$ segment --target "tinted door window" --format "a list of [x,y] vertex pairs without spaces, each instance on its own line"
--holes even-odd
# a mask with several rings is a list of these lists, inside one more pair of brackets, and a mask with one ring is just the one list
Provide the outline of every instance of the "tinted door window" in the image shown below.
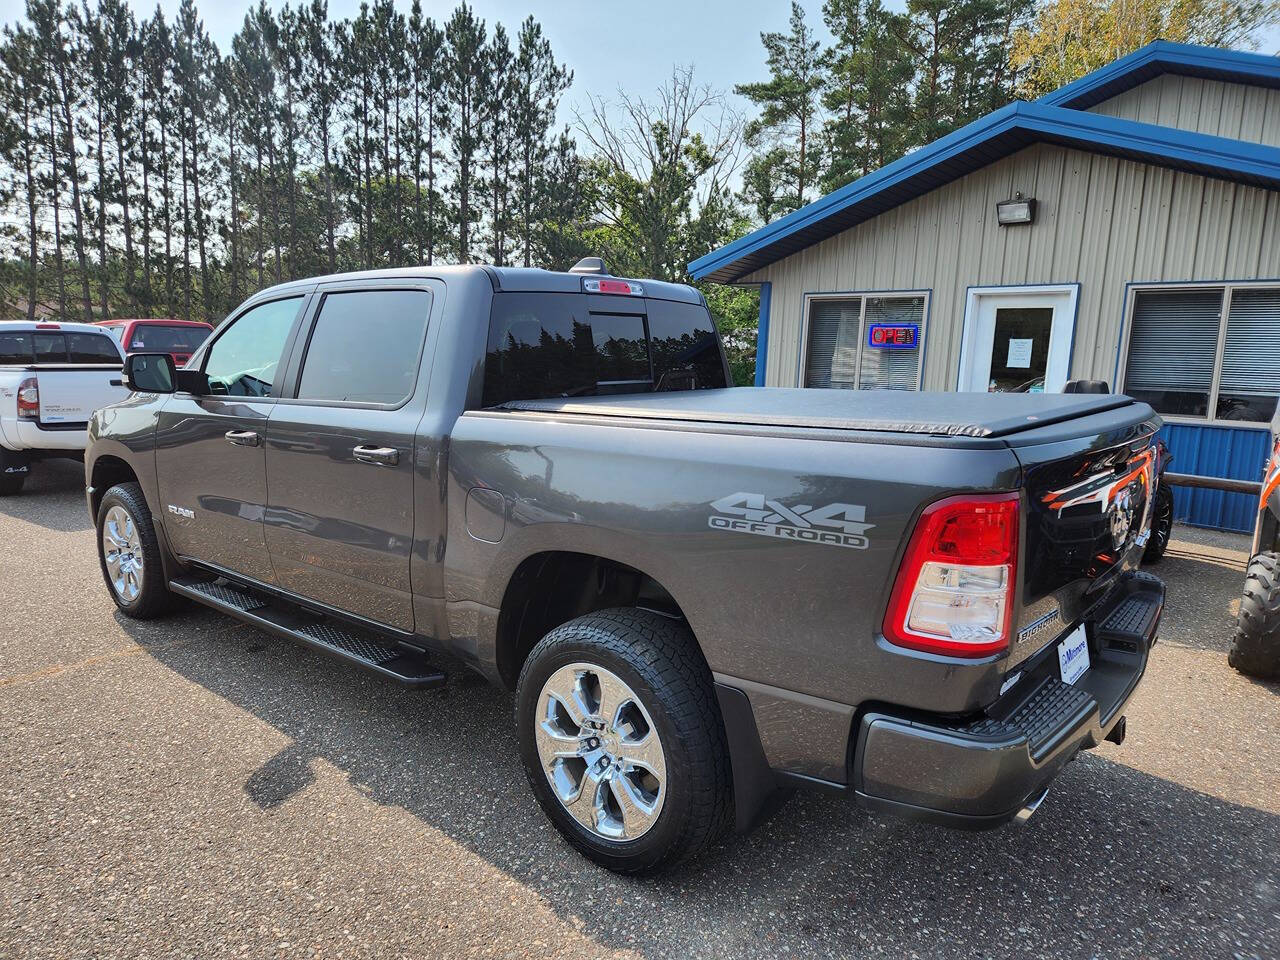
[[33,349],[32,334],[24,332],[17,332],[13,333],[0,333],[0,364],[30,364],[33,359]]
[[326,294],[322,302],[304,358],[297,397],[312,400],[397,404],[410,397],[416,381],[431,302],[429,293],[419,290],[370,290]]
[[121,360],[117,347],[108,337],[99,334],[69,333],[66,337],[67,349],[69,362],[81,364],[119,364]]
[[300,296],[261,304],[239,317],[219,336],[206,357],[204,371],[209,379],[212,393],[234,396],[264,397],[270,395],[276,379],[284,347],[301,302]]

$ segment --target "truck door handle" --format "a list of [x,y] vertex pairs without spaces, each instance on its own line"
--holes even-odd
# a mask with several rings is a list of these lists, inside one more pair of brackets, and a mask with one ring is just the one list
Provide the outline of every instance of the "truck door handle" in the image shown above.
[[352,451],[354,458],[359,461],[377,465],[396,465],[399,461],[399,451],[392,447],[375,447],[367,445],[358,445]]
[[260,442],[260,438],[258,433],[254,431],[242,431],[230,430],[225,433],[225,439],[234,444],[249,446],[258,446]]

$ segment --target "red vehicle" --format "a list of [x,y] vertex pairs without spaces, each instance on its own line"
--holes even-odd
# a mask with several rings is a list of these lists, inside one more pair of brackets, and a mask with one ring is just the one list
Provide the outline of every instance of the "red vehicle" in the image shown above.
[[214,328],[210,324],[203,322],[156,318],[143,319],[123,319],[100,321],[98,325],[106,327],[126,354],[137,352],[158,352],[171,354],[177,366],[182,367],[192,354],[204,341]]

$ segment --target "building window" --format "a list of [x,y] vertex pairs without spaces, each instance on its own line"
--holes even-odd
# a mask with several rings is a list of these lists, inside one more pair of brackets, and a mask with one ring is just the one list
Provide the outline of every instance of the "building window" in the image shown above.
[[1251,284],[1229,285],[1175,289],[1159,288],[1137,289],[1134,296],[1123,387],[1126,394],[1148,403],[1160,414],[1188,418],[1245,422],[1266,422],[1272,419],[1280,389],[1280,287]]
[[884,389],[917,390],[920,384],[920,368],[925,330],[926,293],[904,295],[857,295],[834,297],[814,297],[809,300],[807,339],[804,366],[804,384],[808,387],[844,389]]

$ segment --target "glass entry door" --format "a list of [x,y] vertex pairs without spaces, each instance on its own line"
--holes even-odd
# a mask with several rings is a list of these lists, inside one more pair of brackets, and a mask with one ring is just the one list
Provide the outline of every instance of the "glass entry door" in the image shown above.
[[967,308],[958,389],[965,391],[996,392],[1061,392],[1069,371],[1075,307],[1075,287],[1064,288],[995,288],[989,291],[971,291]]

